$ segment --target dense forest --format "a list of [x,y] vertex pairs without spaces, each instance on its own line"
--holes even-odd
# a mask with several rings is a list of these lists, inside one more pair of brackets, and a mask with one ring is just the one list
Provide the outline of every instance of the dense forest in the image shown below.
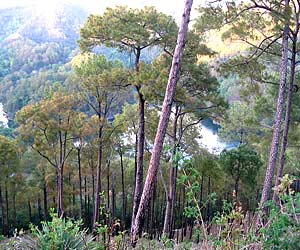
[[[140,9],[123,6],[108,8],[101,14],[90,15],[78,5],[59,4],[46,15],[33,7],[18,7],[0,10],[0,100],[9,122],[0,124],[0,249],[41,249],[45,250],[82,249],[276,249],[300,249],[300,165],[298,161],[300,133],[298,67],[300,2],[295,0],[206,1],[196,8],[196,17],[189,21],[193,0],[184,0],[182,4],[182,21],[148,6]],[[201,143],[201,130],[207,124],[216,124],[218,135],[226,147],[222,151],[210,150]]]

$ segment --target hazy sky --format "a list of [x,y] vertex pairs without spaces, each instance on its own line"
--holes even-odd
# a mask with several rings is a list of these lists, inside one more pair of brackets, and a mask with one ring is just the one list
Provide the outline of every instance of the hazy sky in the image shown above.
[[[4,8],[8,7],[30,5],[40,5],[44,7],[44,8],[48,5],[52,5],[59,2],[70,2],[78,4],[85,7],[92,12],[101,12],[107,7],[112,7],[116,5],[127,5],[130,7],[134,7],[141,8],[146,5],[151,6],[155,6],[158,10],[170,15],[174,16],[177,20],[180,19],[183,8],[184,1],[182,0],[123,0],[0,0],[0,8]],[[197,7],[202,0],[194,0],[194,7]]]

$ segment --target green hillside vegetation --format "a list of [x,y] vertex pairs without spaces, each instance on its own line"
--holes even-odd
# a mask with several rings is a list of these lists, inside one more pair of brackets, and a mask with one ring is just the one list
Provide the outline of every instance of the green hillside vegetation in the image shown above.
[[[173,17],[160,12],[154,6],[138,9],[121,6],[106,9],[102,14],[89,15],[82,7],[70,4],[58,4],[46,14],[32,6],[0,9],[0,100],[9,119],[8,127],[0,124],[0,249],[38,249],[42,250],[81,249],[145,249],[288,250],[299,250],[300,167],[299,160],[299,75],[299,1],[208,1],[197,9],[196,17],[188,28],[188,19],[192,0],[187,0],[182,24],[178,25]],[[201,144],[202,131],[208,123],[226,147],[221,149],[210,149]]]

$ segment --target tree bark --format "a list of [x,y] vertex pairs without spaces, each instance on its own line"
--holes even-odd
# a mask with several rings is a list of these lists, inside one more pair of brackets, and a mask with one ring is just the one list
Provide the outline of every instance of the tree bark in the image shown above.
[[[101,173],[102,151],[102,141],[101,143],[102,137],[102,132],[103,128],[101,124],[99,127],[98,138],[99,142],[98,143],[98,151],[97,162],[96,187],[95,194],[94,209],[93,224],[93,228],[94,230],[99,219],[99,212],[101,199],[100,195],[101,191]],[[101,116],[99,119],[99,122],[101,122]]]
[[120,149],[119,152],[120,157],[121,175],[122,194],[122,213],[121,230],[123,231],[125,230],[125,226],[126,212],[126,199],[125,190],[124,175],[124,171],[123,156],[122,149]]
[[155,183],[164,140],[165,135],[170,115],[172,104],[177,82],[179,77],[180,70],[183,53],[184,46],[185,46],[188,28],[188,24],[190,19],[190,13],[192,6],[193,0],[186,0],[185,3],[184,11],[180,28],[178,35],[177,42],[171,68],[167,87],[162,109],[162,115],[161,115],[156,135],[153,149],[146,180],[138,210],[138,211],[131,229],[131,243],[134,248],[137,242],[137,238],[139,233],[141,229],[141,223],[146,209],[149,205],[149,202],[153,193],[153,188]]
[[64,217],[64,212],[65,214],[63,203],[63,179],[64,167],[65,166],[61,165],[58,170],[58,191],[57,189],[58,194],[57,209],[58,214],[60,217]]
[[112,220],[112,224],[113,226],[115,222],[116,212],[116,195],[115,184],[116,180],[115,182],[116,176],[114,172],[112,175],[112,209],[111,207],[112,212],[111,215],[112,213],[111,218],[112,216],[111,222]]
[[135,181],[134,198],[133,207],[132,220],[132,224],[134,223],[135,217],[137,213],[143,189],[143,166],[144,152],[145,130],[145,101],[143,95],[139,92],[141,87],[137,87],[138,91],[139,103],[139,125],[138,134],[137,153],[136,174]]
[[[297,44],[297,31],[293,37],[293,42],[292,55],[290,69],[291,67],[290,74],[290,79],[288,93],[287,99],[287,103],[285,117],[284,128],[282,141],[282,145],[280,155],[280,159],[278,168],[277,173],[275,185],[276,186],[280,185],[282,176],[283,176],[283,172],[285,161],[285,155],[287,147],[288,141],[288,136],[291,117],[292,101],[294,83],[295,71],[296,64]],[[277,204],[279,201],[278,197],[275,191],[273,194],[273,199]]]
[[30,200],[28,200],[28,209],[29,221],[31,224],[32,220],[32,212]]
[[16,184],[14,181],[13,186],[13,224],[14,228],[16,228],[17,222],[17,217],[16,213],[17,215],[16,206]]
[[[163,234],[167,234],[170,233],[172,226],[172,211],[174,208],[175,191],[176,181],[176,170],[177,166],[176,166],[172,163],[170,170],[169,179],[169,190],[168,197],[166,197],[167,201],[167,203],[165,213],[164,223],[163,230]],[[176,153],[177,149],[177,125],[179,114],[179,109],[177,105],[176,107],[174,120],[173,127],[173,146],[172,159]],[[171,237],[171,234],[168,236]]]
[[108,161],[107,166],[107,177],[106,175],[107,181],[107,214],[108,212],[107,219],[107,224],[110,228],[111,224],[111,209],[110,202],[111,204],[110,199],[111,194],[110,185],[110,164]]
[[41,202],[40,195],[38,195],[37,203],[38,205],[38,211],[39,221],[41,222],[43,220],[42,211]]
[[[278,98],[277,103],[277,109],[275,119],[272,142],[269,156],[268,165],[266,172],[264,184],[261,197],[260,206],[263,208],[266,201],[268,201],[270,194],[276,163],[278,153],[278,149],[280,138],[281,123],[282,117],[285,98],[286,86],[287,69],[288,59],[288,49],[289,27],[287,23],[284,28],[282,42],[282,53],[280,73],[280,82]],[[289,0],[285,1],[286,8],[288,8]]]
[[87,176],[84,176],[84,216],[85,224],[88,225],[88,221],[87,217],[88,219],[87,206]]
[[6,233],[5,216],[3,201],[2,194],[1,184],[0,186],[0,200],[1,216],[2,232],[3,235],[7,234]]
[[83,218],[83,205],[82,188],[82,182],[81,165],[81,149],[79,148],[77,149],[78,163],[78,170],[79,182],[79,186],[80,202],[80,218]]
[[5,181],[5,194],[6,210],[6,216],[7,224],[6,222],[7,228],[7,233],[9,232],[10,226],[9,210],[9,205],[8,196],[7,181]]
[[44,220],[47,221],[48,215],[48,207],[47,198],[48,200],[47,195],[47,185],[45,179],[44,178],[43,193],[44,211]]

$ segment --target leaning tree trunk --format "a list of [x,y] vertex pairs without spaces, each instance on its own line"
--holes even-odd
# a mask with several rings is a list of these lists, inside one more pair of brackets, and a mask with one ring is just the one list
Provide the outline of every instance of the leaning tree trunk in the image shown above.
[[[276,163],[280,138],[281,123],[284,105],[286,88],[287,69],[288,59],[288,47],[289,31],[289,27],[287,23],[284,28],[282,40],[282,53],[280,73],[280,82],[278,98],[277,103],[277,109],[275,119],[272,142],[269,156],[268,167],[266,171],[265,179],[260,204],[261,207],[264,207],[265,202],[268,201],[270,194]],[[286,7],[288,8],[289,0],[285,0]]]
[[[297,35],[293,35],[293,45],[292,52],[290,77],[289,90],[288,89],[287,103],[285,117],[283,136],[282,141],[282,145],[280,154],[279,165],[278,167],[276,179],[275,186],[277,186],[281,183],[281,179],[283,175],[283,171],[285,162],[285,155],[287,147],[288,141],[288,136],[291,117],[292,101],[294,82],[295,69],[296,65],[297,41]],[[275,191],[273,194],[273,199],[277,204],[279,201],[278,196]]]
[[131,228],[131,243],[134,248],[137,242],[138,235],[141,229],[141,223],[145,212],[151,198],[153,192],[153,188],[156,180],[157,172],[161,155],[163,144],[164,139],[167,128],[171,110],[172,104],[177,82],[178,81],[183,53],[184,48],[186,41],[188,26],[193,0],[185,0],[185,6],[180,29],[178,35],[177,42],[170,72],[164,100],[162,110],[162,115],[161,115],[156,135],[154,145],[147,175],[142,195],[137,214]]

